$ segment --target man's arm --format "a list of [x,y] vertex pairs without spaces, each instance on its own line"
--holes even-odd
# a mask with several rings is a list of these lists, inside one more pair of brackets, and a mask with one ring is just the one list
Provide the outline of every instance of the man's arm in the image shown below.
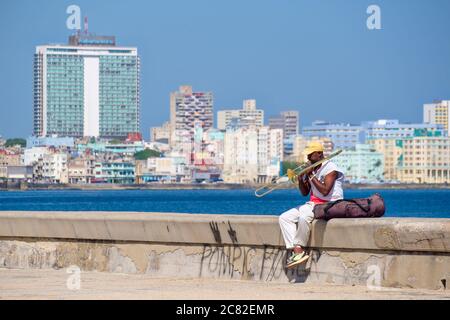
[[[298,181],[299,189],[301,193],[303,196],[307,196],[309,193],[311,188],[310,183],[308,179],[306,174],[305,174],[298,176]],[[306,180],[305,178],[306,176]]]
[[330,192],[331,191],[338,176],[338,172],[337,171],[333,171],[326,175],[323,183],[319,181],[316,177],[311,178],[313,175],[310,176],[310,183],[313,183],[314,185],[319,191],[322,195],[327,196]]

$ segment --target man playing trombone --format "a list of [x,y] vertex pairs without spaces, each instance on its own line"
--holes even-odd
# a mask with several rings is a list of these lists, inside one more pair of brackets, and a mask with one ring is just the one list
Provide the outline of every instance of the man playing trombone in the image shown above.
[[[291,209],[280,215],[279,222],[282,233],[287,249],[292,251],[287,261],[287,268],[291,268],[300,264],[308,260],[309,256],[304,249],[308,242],[310,234],[311,224],[314,219],[313,209],[315,205],[338,200],[343,198],[343,186],[344,174],[334,163],[328,160],[298,176],[298,183],[300,192],[304,196],[310,195],[310,200],[303,205]],[[320,142],[313,141],[308,144],[303,153],[306,155],[310,163],[313,164],[325,158],[323,154],[324,148]]]

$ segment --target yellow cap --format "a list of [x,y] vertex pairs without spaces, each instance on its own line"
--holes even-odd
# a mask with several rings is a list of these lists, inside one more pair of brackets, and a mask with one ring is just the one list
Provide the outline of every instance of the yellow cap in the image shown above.
[[314,152],[322,152],[324,151],[324,147],[323,146],[320,142],[316,141],[311,141],[304,150],[303,153],[304,155],[308,155]]

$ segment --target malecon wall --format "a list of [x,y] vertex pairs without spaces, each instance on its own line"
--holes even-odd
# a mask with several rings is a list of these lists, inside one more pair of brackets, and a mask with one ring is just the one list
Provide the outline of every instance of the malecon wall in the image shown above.
[[65,268],[75,264],[85,271],[119,272],[126,273],[144,273],[156,276],[188,278],[205,277],[264,281],[325,283],[436,289],[446,289],[450,284],[450,219],[417,219],[395,218],[359,219],[334,219],[328,222],[315,220],[310,242],[311,257],[305,265],[289,271],[285,269],[286,253],[276,216],[207,215],[129,212],[15,212],[2,211],[0,215],[0,268]]

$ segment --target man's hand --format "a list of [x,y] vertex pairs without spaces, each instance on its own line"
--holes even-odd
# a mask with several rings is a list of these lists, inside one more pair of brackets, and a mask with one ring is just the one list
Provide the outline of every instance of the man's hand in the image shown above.
[[298,178],[298,182],[302,182],[304,177],[306,176],[306,173],[303,173],[297,176]]
[[310,190],[310,184],[307,178],[305,182],[304,176],[305,178],[305,173],[298,175],[298,184],[300,191],[303,196],[307,196],[309,194]]

